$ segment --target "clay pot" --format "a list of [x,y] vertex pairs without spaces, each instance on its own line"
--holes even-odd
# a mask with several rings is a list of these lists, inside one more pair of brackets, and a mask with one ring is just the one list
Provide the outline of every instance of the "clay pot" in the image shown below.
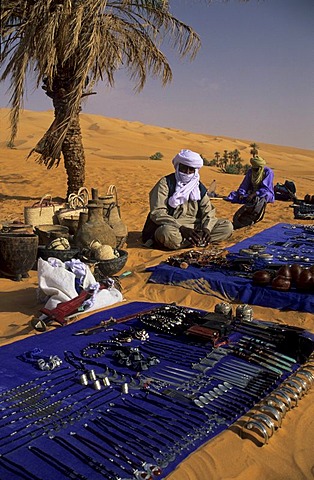
[[113,248],[116,248],[117,241],[116,236],[112,228],[105,221],[103,217],[103,205],[96,201],[88,203],[88,218],[85,223],[85,214],[81,213],[80,218],[79,225],[76,233],[74,239],[75,244],[79,247],[84,248],[88,247],[94,240],[98,240],[102,245],[109,245]]
[[265,270],[259,270],[261,271],[256,271],[253,275],[252,279],[254,284],[262,286],[268,285],[271,281],[271,276],[269,272]]
[[60,237],[67,238],[68,240],[69,236],[69,229],[65,226],[58,225],[54,225],[46,225],[34,226],[34,231],[39,238],[39,244],[42,245],[48,245],[51,241]]
[[282,265],[284,266],[280,267],[276,275],[283,276],[286,278],[291,279],[292,277],[291,271],[289,266],[287,265]]
[[283,276],[277,275],[272,281],[271,285],[273,289],[283,291],[287,291],[290,289],[291,285],[291,283],[289,279]]
[[0,234],[0,271],[6,276],[10,277],[14,280],[20,281],[24,277],[28,277],[28,272],[34,265],[37,257],[38,237],[36,234],[23,234],[9,233],[7,234]]
[[115,189],[115,193],[98,198],[103,204],[103,213],[104,219],[110,226],[113,230],[116,236],[117,242],[117,248],[121,248],[127,239],[128,231],[127,227],[122,220],[120,214],[120,208],[118,204],[117,195]]
[[298,264],[292,264],[290,268],[291,278],[291,280],[295,283],[297,282],[302,271],[302,267]]
[[299,277],[296,283],[296,287],[298,290],[306,292],[312,290],[313,286],[313,277],[312,272],[308,269],[303,269],[299,276]]

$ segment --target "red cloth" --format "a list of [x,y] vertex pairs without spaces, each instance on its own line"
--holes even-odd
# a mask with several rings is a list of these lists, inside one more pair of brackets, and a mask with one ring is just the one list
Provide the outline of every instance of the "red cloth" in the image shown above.
[[82,290],[80,294],[76,297],[66,302],[60,302],[56,308],[50,310],[45,308],[40,309],[40,313],[41,312],[48,316],[48,321],[55,321],[64,326],[67,322],[66,317],[73,314],[77,312],[79,308],[87,298],[91,297],[93,293],[87,292],[89,291]]

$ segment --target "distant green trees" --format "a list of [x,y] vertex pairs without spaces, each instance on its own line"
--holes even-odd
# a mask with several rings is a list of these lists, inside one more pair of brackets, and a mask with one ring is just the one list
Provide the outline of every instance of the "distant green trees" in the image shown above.
[[236,149],[232,151],[224,150],[222,156],[219,152],[215,152],[213,159],[209,161],[203,157],[204,165],[211,166],[216,166],[221,172],[231,174],[245,174],[250,166],[249,164],[243,164],[243,160],[241,157],[240,150]]
[[[231,151],[225,149],[222,154],[220,152],[216,151],[212,160],[209,160],[201,154],[204,164],[204,166],[214,166],[218,168],[221,172],[231,174],[245,174],[251,166],[247,163],[243,163],[244,160],[241,158],[241,154],[239,150],[235,149]],[[259,147],[256,143],[252,143],[249,145],[250,149],[250,155],[253,157],[257,156]]]

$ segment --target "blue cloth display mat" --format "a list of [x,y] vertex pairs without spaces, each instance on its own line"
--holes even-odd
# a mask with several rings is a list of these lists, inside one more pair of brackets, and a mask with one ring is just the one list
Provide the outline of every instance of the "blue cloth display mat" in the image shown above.
[[[239,276],[232,272],[222,268],[213,268],[190,266],[185,269],[172,266],[166,263],[160,263],[159,265],[146,269],[152,273],[149,279],[151,283],[175,285],[194,290],[200,293],[218,292],[230,301],[274,308],[281,310],[290,310],[314,313],[314,295],[307,292],[300,292],[293,289],[284,292],[275,290],[269,286],[263,287],[254,285],[251,279]],[[260,268],[268,268],[273,263],[279,266],[284,264],[301,263],[307,266],[314,265],[314,230],[305,226],[280,223],[238,243],[228,249],[229,254],[237,254],[241,249],[245,249],[254,244],[260,244],[266,247],[265,252],[273,255],[273,259],[270,263],[260,262]]]
[[[199,343],[182,336],[172,336],[149,331],[149,340],[133,340],[129,345],[137,347],[145,359],[159,358],[159,363],[149,367],[147,371],[138,372],[116,362],[112,354],[113,336],[131,329],[140,331],[144,327],[136,316],[141,313],[155,309],[163,304],[135,302],[97,313],[75,323],[1,347],[0,352],[0,366],[1,376],[0,399],[1,416],[0,421],[0,480],[36,480],[91,479],[144,478],[149,468],[161,468],[161,475],[150,474],[152,478],[164,478],[185,458],[204,443],[224,430],[300,366],[298,362],[289,370],[277,375],[261,367],[266,376],[262,388],[260,376],[255,390],[253,373],[251,389],[247,390],[236,387],[209,406],[201,409],[186,394],[188,390],[201,393],[219,385],[219,379],[212,380],[216,369],[200,364],[201,370],[192,370],[192,364],[210,356],[213,351],[225,362],[239,362],[246,365],[250,363],[233,356],[223,347],[213,349],[210,343]],[[107,374],[111,384],[96,391],[90,379],[87,386],[82,384],[81,375],[92,369],[100,377]],[[140,382],[141,378],[158,376],[166,367],[178,372],[176,380],[157,381],[152,388]],[[51,356],[58,356],[62,361],[61,365],[50,371],[41,371],[37,366],[38,357],[47,360]],[[92,335],[76,335],[79,330],[97,326],[110,319],[115,319],[108,328]],[[174,385],[182,376],[186,386],[179,392]],[[311,353],[313,338],[306,334],[303,341],[310,342]],[[230,338],[234,344],[240,333],[234,332]],[[128,393],[121,387],[126,381],[129,387]],[[101,341],[105,350],[100,351]]]

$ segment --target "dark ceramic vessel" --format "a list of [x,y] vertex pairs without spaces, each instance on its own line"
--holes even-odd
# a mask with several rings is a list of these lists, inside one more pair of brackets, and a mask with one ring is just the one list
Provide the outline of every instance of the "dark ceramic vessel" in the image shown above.
[[36,261],[38,244],[38,236],[35,234],[17,234],[9,233],[7,234],[0,234],[0,272],[6,276],[18,281],[28,276],[28,272],[32,269]]
[[107,260],[102,260],[98,262],[97,263],[97,267],[101,273],[105,276],[115,275],[117,273],[124,267],[127,261],[128,257],[128,253],[127,251],[118,249],[119,254],[120,256],[116,258]]

